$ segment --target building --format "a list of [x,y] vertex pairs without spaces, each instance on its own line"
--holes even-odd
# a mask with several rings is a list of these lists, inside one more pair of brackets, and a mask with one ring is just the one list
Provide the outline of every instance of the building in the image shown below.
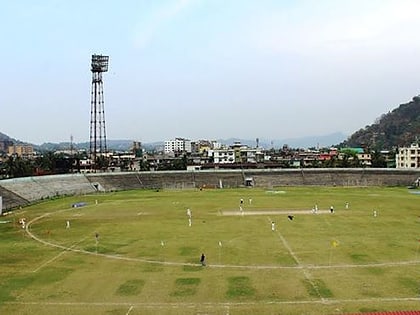
[[211,153],[213,156],[214,165],[215,164],[231,164],[235,163],[235,150],[231,148],[225,148],[227,149],[222,149],[212,150]]
[[418,144],[413,144],[409,147],[403,147],[398,149],[396,156],[396,168],[419,168],[420,166],[420,149]]
[[371,167],[372,165],[372,155],[369,153],[359,153],[358,152],[357,157],[359,161],[361,166],[367,167]]
[[26,157],[33,156],[34,154],[33,146],[29,145],[12,145],[8,147],[8,155],[16,155],[20,157]]
[[192,149],[191,142],[192,141],[187,139],[181,138],[176,138],[173,140],[169,140],[165,141],[164,152],[166,154],[174,153],[172,154],[177,155],[180,153],[191,153]]
[[133,141],[132,150],[132,151],[135,155],[135,157],[141,157],[143,153],[142,145],[141,142],[137,141]]
[[228,148],[221,148],[210,150],[209,153],[213,158],[213,164],[252,164],[263,163],[265,158],[264,154],[260,148],[254,149],[255,148],[250,148],[245,145],[240,144],[239,142],[234,142],[236,143]]

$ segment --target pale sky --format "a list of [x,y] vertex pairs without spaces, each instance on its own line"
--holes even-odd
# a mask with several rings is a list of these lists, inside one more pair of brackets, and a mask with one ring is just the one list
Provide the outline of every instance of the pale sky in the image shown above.
[[108,139],[127,139],[145,142],[160,141],[183,137],[193,140],[237,137],[245,139],[279,139],[323,135],[339,132],[349,135],[361,128],[371,124],[380,116],[408,101],[420,92],[420,1],[414,0],[133,0],[122,1],[97,0],[37,0],[5,1],[1,2],[0,17],[1,65],[0,88],[0,131],[19,140],[35,143],[70,141],[71,134],[75,142],[89,141],[91,80],[90,63],[92,54],[110,55],[109,71],[103,75],[105,100],[106,133]]

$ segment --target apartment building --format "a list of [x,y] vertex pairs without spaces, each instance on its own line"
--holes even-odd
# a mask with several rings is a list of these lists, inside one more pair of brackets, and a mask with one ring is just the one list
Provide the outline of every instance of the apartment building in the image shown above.
[[176,138],[173,140],[169,140],[165,141],[164,148],[164,153],[166,154],[175,153],[173,154],[180,153],[191,153],[192,146],[191,145],[191,140],[182,138]]
[[16,155],[20,157],[24,156],[26,157],[34,155],[34,153],[33,146],[29,145],[12,145],[8,147],[8,155]]
[[396,155],[396,168],[419,168],[420,166],[420,149],[418,144],[413,144],[409,147],[403,147],[398,149],[398,153]]

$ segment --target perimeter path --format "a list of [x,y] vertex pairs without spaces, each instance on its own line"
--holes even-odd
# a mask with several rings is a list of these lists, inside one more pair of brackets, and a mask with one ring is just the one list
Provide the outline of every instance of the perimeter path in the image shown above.
[[[54,243],[41,238],[31,232],[31,225],[53,214],[69,211],[72,209],[65,209],[54,212],[46,213],[29,221],[26,226],[25,230],[29,237],[47,246],[53,247],[65,251],[89,255],[123,261],[137,262],[157,264],[171,266],[201,266],[201,264],[197,263],[175,262],[126,257],[118,255],[105,254],[93,252],[75,248],[75,244],[69,247]],[[307,270],[318,269],[330,269],[353,268],[380,267],[388,267],[410,265],[420,265],[420,260],[393,262],[376,263],[368,264],[351,264],[329,265],[307,265],[301,264],[289,247],[288,249],[297,264],[296,266],[266,265],[239,265],[215,264],[207,265],[208,268],[221,268],[244,269],[264,270],[271,269],[303,269]],[[279,237],[283,238],[282,242],[286,242],[280,233]],[[289,211],[282,211],[282,213],[292,213]],[[235,211],[240,214],[234,214],[236,215],[242,215],[239,211]]]

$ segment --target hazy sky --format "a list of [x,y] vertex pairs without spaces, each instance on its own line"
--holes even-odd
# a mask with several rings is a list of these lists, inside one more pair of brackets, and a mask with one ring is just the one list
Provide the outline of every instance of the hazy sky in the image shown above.
[[103,74],[107,139],[129,139],[147,142],[184,137],[192,140],[236,137],[251,139],[279,139],[328,134],[335,132],[351,133],[374,122],[376,118],[408,101],[420,92],[420,0],[171,0],[85,1],[22,0],[2,2],[0,13],[1,68],[0,85],[0,131],[20,140],[35,143],[69,141],[72,134],[75,142],[89,141],[91,80],[90,63],[92,54],[110,55],[109,72]]

